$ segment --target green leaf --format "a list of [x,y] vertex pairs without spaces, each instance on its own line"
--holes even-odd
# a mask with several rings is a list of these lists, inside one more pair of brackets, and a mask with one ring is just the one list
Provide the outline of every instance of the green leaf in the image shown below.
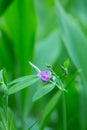
[[[33,84],[39,80],[39,78],[38,77],[34,75],[31,75],[26,78],[24,78],[24,80],[20,82],[18,82],[8,89],[8,95],[16,93],[21,90]],[[14,80],[13,83],[15,82]],[[20,80],[19,79],[19,81],[20,81]]]
[[3,76],[4,82],[7,86],[8,79],[7,81],[7,72],[5,68],[3,68]]
[[[87,51],[87,39],[84,34],[83,31],[83,29],[82,31],[76,22],[75,24],[75,21],[71,19],[70,18],[66,12],[64,10],[57,0],[55,0],[55,3],[57,11],[58,19],[60,27],[61,32],[60,33],[65,45],[68,52],[73,62],[77,68],[82,70],[80,74],[82,82],[84,87],[82,87],[83,96],[82,98],[86,100],[83,100],[83,104],[85,104],[84,109],[85,107],[85,113],[84,110],[82,109],[81,111],[83,111],[82,114],[83,112],[83,120],[84,118],[83,126],[80,126],[86,128],[87,118],[86,120],[87,116],[87,102],[86,104],[87,96],[87,63],[86,59]],[[82,107],[83,108],[83,105]]]
[[3,70],[0,70],[0,95],[4,95],[6,91],[7,94],[7,92],[6,79],[5,76],[6,76],[5,71],[5,69],[1,69]]
[[[49,64],[53,65],[58,57],[59,57],[61,50],[62,46],[61,42],[59,38],[59,34],[57,30],[57,23],[55,11],[54,6],[54,2],[51,0],[52,1],[47,0],[49,1],[43,0],[45,1],[35,0],[35,6],[36,12],[38,19],[38,23],[37,34],[35,50],[35,64],[39,67],[41,68],[39,69],[45,69],[45,65],[48,64]],[[52,22],[52,23],[50,22],[51,20]]]
[[[24,82],[24,81],[29,79],[29,74],[28,76],[24,76],[16,79],[12,81],[9,83],[8,84],[9,87],[20,82]],[[32,74],[31,78],[33,76]]]
[[[84,27],[87,31],[87,21],[86,23],[87,19],[87,16],[86,18],[87,12],[87,1],[85,0],[76,0],[74,7],[74,9],[73,9],[76,16],[77,17],[79,17],[80,21],[84,26]],[[78,5],[78,9],[77,7]]]
[[3,130],[4,128],[2,122],[0,122],[0,129]]
[[87,63],[85,57],[87,54],[87,40],[84,34],[83,33],[80,29],[78,25],[74,22],[75,21],[70,19],[70,18],[65,12],[62,7],[57,0],[54,1],[56,1],[55,3],[57,11],[58,19],[60,27],[61,32],[60,33],[65,45],[68,52],[73,62],[76,66],[77,68],[82,69],[82,74],[84,77],[84,78],[86,82],[87,74]]
[[8,130],[8,127],[6,117],[4,110],[1,108],[0,109],[0,119],[2,122],[4,130]]
[[36,124],[38,121],[38,120],[34,122],[27,130],[31,130]]
[[[7,26],[8,31],[10,34],[12,40],[12,44],[11,44],[13,48],[15,57],[13,61],[16,63],[15,69],[15,73],[13,74],[23,75],[30,74],[32,69],[28,64],[29,59],[31,61],[33,60],[35,44],[36,36],[36,30],[37,26],[36,15],[34,4],[34,1],[30,0],[22,0],[21,2],[18,0],[14,0],[14,1],[11,5],[6,12],[3,17]],[[29,99],[31,98],[29,93],[31,88],[26,88],[28,89],[24,89],[20,95],[22,95],[19,97],[21,97],[19,102],[23,101],[21,102],[22,106],[18,106],[22,109],[22,118],[24,115],[25,119],[27,115],[28,117],[28,113],[31,106],[29,103]],[[13,72],[14,68],[13,70],[10,72]],[[16,71],[17,70],[19,71]],[[20,113],[20,110],[19,111]]]
[[[0,20],[0,68],[5,67],[8,71],[9,73],[9,69],[12,75],[12,71],[14,74],[15,68],[14,69],[15,58],[14,51],[12,47],[14,47],[12,45],[12,41],[10,36],[8,32],[7,26],[4,25],[5,21],[2,17]],[[14,58],[14,62],[13,60]]]
[[8,108],[7,111],[8,109],[7,113],[8,111],[8,123],[9,129],[16,130],[15,126],[14,123],[15,125],[14,118],[12,111]]
[[0,72],[0,83],[3,82],[3,73],[1,69]]
[[47,123],[49,117],[51,113],[52,113],[56,106],[60,98],[61,94],[61,92],[57,92],[50,101],[47,105],[43,114],[42,119],[40,125],[40,130],[43,130],[45,126]]
[[0,81],[6,84],[7,84],[7,73],[5,68],[4,67],[1,71],[0,69]]
[[33,97],[33,101],[35,101],[41,98],[45,95],[51,91],[55,88],[55,85],[51,84],[47,84],[49,85],[44,86],[37,91]]
[[70,63],[69,59],[67,59],[64,63],[64,67],[67,68],[68,68]]
[[[32,1],[26,0],[22,0],[20,4],[20,1],[16,0],[14,0],[10,7],[6,12],[4,16],[4,19],[11,37],[12,39],[12,46],[14,49],[15,53],[17,57],[14,58],[18,58],[14,60],[18,60],[18,66],[20,74],[23,75],[30,73],[31,69],[28,64],[27,62],[28,60],[32,61],[34,54],[33,56],[34,52],[35,39],[36,27],[36,17],[34,7],[34,2]],[[21,46],[20,44],[21,42]],[[11,18],[13,19],[10,19]],[[22,52],[24,53],[21,53]]]
[[2,15],[11,3],[13,0],[6,0],[8,1],[4,0],[0,0],[0,17]]

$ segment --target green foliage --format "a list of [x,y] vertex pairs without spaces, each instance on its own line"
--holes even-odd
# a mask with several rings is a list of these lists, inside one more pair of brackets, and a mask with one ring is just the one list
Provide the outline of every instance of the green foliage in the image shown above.
[[[29,129],[34,130],[38,129],[43,130],[45,129],[50,130],[50,129],[57,130],[86,130],[87,128],[87,72],[87,63],[86,59],[87,51],[87,16],[87,4],[86,0],[42,0],[44,1],[38,0],[21,0],[23,1],[15,0],[0,0],[0,71],[0,130],[17,130],[27,130]],[[32,70],[31,66],[29,66],[28,61],[30,61],[40,68],[41,71],[50,70],[52,74],[49,84],[42,83],[37,75]],[[52,71],[50,68],[46,68],[46,64],[50,64],[52,67]],[[32,98],[35,102],[32,102]],[[5,66],[6,70],[3,68]]]
[[67,59],[64,63],[64,67],[67,68],[68,68],[70,63],[69,59]]
[[[38,78],[36,76],[30,75],[32,76],[27,76],[25,79],[24,77],[16,80],[17,81],[13,81],[13,83],[17,82],[16,84],[12,85],[13,86],[9,88],[8,91],[8,95],[16,93],[21,90],[33,84],[37,81],[38,81]],[[20,82],[18,82],[19,80]],[[20,81],[20,80],[21,80],[22,81]],[[12,83],[11,82],[11,84],[12,84]]]
[[0,17],[2,15],[11,3],[13,0],[7,0],[9,1],[1,0],[0,1]]
[[47,105],[43,114],[40,127],[40,130],[44,129],[45,125],[46,125],[47,121],[48,120],[50,115],[55,108],[57,104],[59,99],[60,99],[61,93],[62,92],[57,92],[54,96],[53,98],[52,96],[52,98],[48,104]]
[[7,86],[6,83],[7,85],[6,77],[6,73],[5,75],[6,71],[5,69],[2,70],[0,70],[0,93],[4,95],[6,92],[7,94]]
[[55,85],[51,84],[47,84],[49,85],[45,85],[45,86],[41,88],[37,91],[36,92],[33,97],[33,101],[35,101],[46,95],[48,93],[54,89]]
[[74,63],[77,67],[82,69],[82,73],[84,73],[83,76],[84,74],[85,78],[87,77],[86,73],[87,69],[86,68],[87,64],[85,58],[85,56],[87,52],[86,50],[87,46],[87,40],[85,36],[78,26],[77,27],[76,23],[73,22],[75,21],[71,21],[71,20],[66,14],[59,3],[57,2],[55,2],[57,9],[59,13],[58,14],[58,20],[60,20],[59,23],[60,21],[60,25],[62,40],[63,40],[66,47]]

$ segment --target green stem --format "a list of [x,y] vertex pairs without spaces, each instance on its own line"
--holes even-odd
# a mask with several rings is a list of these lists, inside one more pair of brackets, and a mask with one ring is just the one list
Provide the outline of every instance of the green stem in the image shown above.
[[5,116],[6,122],[4,122],[5,124],[4,123],[5,127],[5,130],[6,130],[10,129],[8,127],[8,109],[7,111],[8,107],[8,97],[9,96],[5,95],[3,104],[3,108]]
[[[54,84],[61,90],[62,90],[62,104],[63,118],[63,130],[67,130],[67,125],[66,112],[66,104],[65,99],[64,92],[67,92],[65,89],[64,85],[58,75],[54,72],[52,68],[51,67],[49,68],[52,73],[52,75],[54,75],[58,80],[57,79],[58,83],[57,82],[49,81]],[[60,86],[61,86],[61,87],[60,88]]]
[[63,117],[63,130],[67,130],[67,125],[66,112],[66,104],[65,99],[64,92],[62,92],[62,105]]
[[7,125],[7,129],[9,129],[8,122],[8,95],[6,95],[6,117]]

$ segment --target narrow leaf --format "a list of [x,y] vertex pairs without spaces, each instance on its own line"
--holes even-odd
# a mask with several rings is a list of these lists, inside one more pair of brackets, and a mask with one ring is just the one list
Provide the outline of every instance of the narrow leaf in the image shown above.
[[49,85],[44,86],[37,91],[33,97],[33,101],[35,101],[39,99],[54,89],[55,85],[51,84],[47,84]]
[[[12,81],[9,83],[8,84],[9,87],[13,85],[18,83],[19,82],[23,82],[28,79],[29,79],[30,76],[28,75],[29,76],[24,76],[16,79]],[[30,77],[33,78],[35,76],[33,75]]]
[[40,130],[43,130],[45,126],[50,115],[52,113],[56,106],[60,98],[61,94],[61,92],[57,92],[50,101],[47,105],[43,114],[40,126]]
[[87,39],[84,34],[83,30],[81,30],[80,26],[76,23],[75,22],[75,21],[70,18],[61,5],[57,0],[55,0],[55,4],[56,6],[58,19],[60,27],[61,32],[60,33],[65,45],[68,52],[73,62],[77,68],[82,70],[80,74],[81,74],[81,79],[84,84],[82,88],[84,93],[83,94],[84,97],[83,98],[85,99],[83,103],[84,105],[85,103],[84,109],[85,107],[85,113],[83,109],[82,110],[84,121],[83,126],[80,126],[86,128],[86,126],[87,118],[86,120],[87,115],[87,111],[86,113],[87,107],[86,99],[87,97],[87,63],[86,59],[87,51]]
[[17,82],[19,83],[13,85],[13,86],[8,89],[8,95],[13,94],[29,86],[33,84],[39,80],[39,78],[33,75],[30,75],[30,76],[21,82]]
[[84,34],[77,24],[73,21],[70,18],[66,13],[62,7],[57,0],[55,0],[55,2],[56,8],[58,13],[57,14],[60,27],[61,32],[60,33],[65,45],[68,52],[73,62],[76,66],[77,68],[82,69],[82,74],[84,77],[86,81],[87,73],[87,64],[85,56],[87,55],[87,40]]

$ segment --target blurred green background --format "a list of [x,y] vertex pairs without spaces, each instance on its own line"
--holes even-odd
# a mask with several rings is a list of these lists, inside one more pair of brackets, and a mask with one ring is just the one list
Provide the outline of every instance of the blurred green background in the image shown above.
[[[87,130],[87,57],[86,59],[87,53],[87,0],[0,0],[0,68],[5,67],[8,73],[8,80],[10,81],[21,76],[32,74],[32,68],[29,66],[28,61],[31,61],[38,66],[42,70],[46,69],[45,64],[52,64],[54,69],[61,78],[66,86],[67,86],[68,94],[65,94],[66,103],[67,123],[67,130]],[[16,129],[20,129],[27,130],[27,126],[31,126],[35,121],[40,120],[32,128],[32,130],[39,130],[39,126],[42,125],[44,130],[63,130],[62,117],[62,103],[61,98],[57,101],[55,101],[55,106],[51,112],[47,116],[43,122],[44,111],[46,106],[50,100],[56,93],[57,89],[53,91],[46,96],[34,103],[32,101],[32,97],[37,88],[43,84],[40,82],[16,94],[9,97],[9,106],[14,114],[15,125]],[[66,59],[70,59],[69,75],[65,80],[61,74],[61,71],[59,66],[63,64]],[[80,70],[79,76],[76,72]]]

